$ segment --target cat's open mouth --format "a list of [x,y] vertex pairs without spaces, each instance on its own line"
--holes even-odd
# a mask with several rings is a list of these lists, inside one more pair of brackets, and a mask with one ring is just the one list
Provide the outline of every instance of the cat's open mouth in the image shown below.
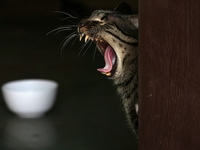
[[111,45],[106,42],[102,37],[98,36],[91,36],[83,34],[81,34],[80,37],[80,42],[84,36],[85,38],[85,42],[89,39],[95,42],[101,52],[104,56],[105,65],[104,68],[100,68],[96,70],[100,71],[103,74],[108,75],[106,76],[112,77],[114,74],[116,69],[117,63],[117,56],[114,49],[113,49]]

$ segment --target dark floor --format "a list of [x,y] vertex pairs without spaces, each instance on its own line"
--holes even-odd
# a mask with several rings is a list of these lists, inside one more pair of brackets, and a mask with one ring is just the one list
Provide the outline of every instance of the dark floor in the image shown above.
[[130,150],[137,149],[137,145],[134,137],[127,125],[120,99],[112,82],[95,70],[103,65],[103,57],[97,52],[93,61],[94,48],[94,44],[83,57],[84,50],[78,58],[80,47],[84,44],[75,40],[73,47],[71,43],[61,52],[59,45],[64,38],[64,34],[60,34],[56,35],[52,34],[45,36],[49,31],[61,25],[63,22],[54,17],[48,18],[29,17],[29,18],[18,19],[8,18],[1,19],[0,30],[0,84],[13,80],[28,78],[42,78],[56,80],[59,84],[59,91],[56,104],[52,110],[43,117],[35,119],[25,119],[19,118],[7,110],[1,94],[0,101],[0,150]]

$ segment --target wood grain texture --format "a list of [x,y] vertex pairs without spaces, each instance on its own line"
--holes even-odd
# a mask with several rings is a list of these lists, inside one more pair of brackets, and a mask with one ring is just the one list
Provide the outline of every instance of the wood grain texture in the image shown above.
[[140,0],[140,37],[139,74],[139,91],[140,109],[139,132],[139,150],[200,150],[200,1],[194,0],[189,1],[187,0],[154,0],[148,1],[144,0]]

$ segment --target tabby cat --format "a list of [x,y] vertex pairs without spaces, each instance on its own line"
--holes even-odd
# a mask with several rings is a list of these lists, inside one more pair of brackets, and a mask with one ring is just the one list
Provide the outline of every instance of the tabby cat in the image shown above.
[[78,32],[80,36],[80,40],[84,37],[85,41],[91,40],[95,42],[99,50],[104,56],[105,63],[105,67],[97,70],[104,74],[114,81],[114,83],[117,87],[118,91],[122,97],[124,108],[127,115],[127,118],[134,132],[138,135],[138,72],[138,24],[138,16],[133,14],[130,7],[127,3],[123,2],[113,11],[109,10],[97,10],[93,12],[89,18],[80,21],[78,25]]
[[[48,33],[49,34],[53,32],[72,31],[75,27],[76,31],[68,35],[65,39],[62,45],[62,50],[69,42],[69,41],[76,37],[80,37],[80,42],[84,37],[86,44],[82,47],[85,47],[89,40],[95,42],[100,52],[104,55],[105,65],[103,68],[96,69],[99,71],[110,79],[112,79],[117,87],[118,91],[122,98],[124,107],[127,117],[129,123],[133,131],[138,135],[138,114],[139,110],[138,101],[138,28],[139,24],[137,15],[134,15],[130,7],[127,3],[123,2],[118,7],[113,10],[97,10],[93,12],[89,18],[82,20],[76,25],[69,25],[60,27],[55,29]],[[58,11],[58,12],[69,16],[65,19],[79,19],[67,13]]]

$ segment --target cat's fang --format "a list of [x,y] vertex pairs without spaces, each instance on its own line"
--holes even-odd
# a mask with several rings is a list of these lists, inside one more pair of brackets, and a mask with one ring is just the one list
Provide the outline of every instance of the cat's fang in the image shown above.
[[80,40],[81,42],[83,35],[83,33],[82,35],[81,33],[79,41]]
[[89,38],[89,36],[87,34],[85,37],[85,41],[86,43]]

